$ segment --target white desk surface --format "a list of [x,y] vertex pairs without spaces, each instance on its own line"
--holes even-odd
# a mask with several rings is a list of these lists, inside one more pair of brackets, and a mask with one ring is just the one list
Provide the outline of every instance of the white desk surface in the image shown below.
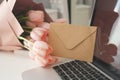
[[[21,76],[21,74],[25,71],[39,66],[36,62],[30,59],[28,55],[22,55],[25,53],[20,52],[22,54],[18,54],[11,52],[6,52],[0,51],[0,80],[23,80]],[[28,52],[24,52],[26,53]]]

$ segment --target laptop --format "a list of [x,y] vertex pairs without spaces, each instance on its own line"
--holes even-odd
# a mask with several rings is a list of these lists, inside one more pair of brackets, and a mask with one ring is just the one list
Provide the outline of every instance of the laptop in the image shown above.
[[69,59],[63,58],[59,58],[59,62],[49,67],[45,68],[38,67],[33,69],[29,70],[23,72],[22,75],[23,80],[120,80],[120,66],[116,66],[115,61],[116,61],[115,56],[120,53],[119,52],[117,47],[119,47],[114,44],[114,42],[110,42],[109,37],[110,37],[112,33],[111,32],[114,26],[113,24],[114,24],[118,17],[119,17],[117,12],[114,11],[114,10],[116,7],[116,5],[118,9],[119,8],[118,5],[119,0],[96,0],[94,8],[93,15],[91,20],[91,24],[89,25],[93,25],[98,27],[96,39],[95,49],[94,54],[94,58],[92,63],[76,60]]

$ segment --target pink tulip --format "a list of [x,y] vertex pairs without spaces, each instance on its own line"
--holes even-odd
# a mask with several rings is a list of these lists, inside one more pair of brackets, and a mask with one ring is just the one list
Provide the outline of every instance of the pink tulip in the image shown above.
[[62,18],[60,19],[58,19],[53,22],[60,23],[67,23],[67,20]]
[[36,55],[31,52],[33,51],[29,51],[29,55],[32,60],[35,60]]
[[57,62],[57,58],[53,56],[50,55],[48,56],[44,59],[38,56],[36,57],[35,61],[43,67],[45,67],[49,65],[53,64]]
[[40,27],[44,28],[48,30],[50,29],[50,23],[44,22],[37,27]]
[[42,58],[44,57],[37,56],[36,55],[35,60],[39,65],[43,67],[47,65],[48,62],[47,59]]
[[[49,46],[46,42],[42,41],[35,41],[33,45],[32,50],[36,52],[34,53],[37,53],[41,56],[46,57],[49,53],[46,52],[49,50]],[[51,50],[52,50],[52,49],[51,48]]]
[[48,48],[46,52],[48,54],[49,54],[53,52],[53,48],[49,45],[48,44]]
[[45,58],[38,55],[39,54],[34,54],[33,51],[30,51],[29,54],[30,58],[40,65],[41,66],[43,67],[46,66],[49,61],[47,61],[49,60]]
[[53,64],[57,62],[57,58],[53,56],[49,55],[48,57],[44,58],[38,55],[34,56],[33,55],[32,59],[37,62],[40,66],[45,67],[49,65]]
[[48,62],[46,65],[46,66],[51,64],[55,64],[53,63],[57,62],[57,58],[53,56],[49,55],[47,58]]
[[37,26],[37,25],[41,24],[44,20],[44,12],[39,10],[34,11],[36,10],[30,10],[28,13],[28,17],[29,21],[30,21]]
[[26,25],[32,28],[36,27],[37,26],[33,23],[29,21],[26,21]]
[[47,35],[48,35],[48,31],[46,29],[38,27],[35,28],[34,27],[30,34],[30,37],[34,40],[41,40],[46,41]]
[[42,66],[44,67],[51,64],[55,63],[57,60],[56,58],[50,55],[50,52],[51,54],[53,50],[46,42],[40,41],[35,41],[32,48],[29,53],[29,56],[38,63]]

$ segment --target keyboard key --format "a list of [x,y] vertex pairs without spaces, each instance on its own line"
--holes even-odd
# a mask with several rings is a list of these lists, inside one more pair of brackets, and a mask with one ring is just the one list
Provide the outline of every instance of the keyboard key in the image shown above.
[[79,78],[85,77],[81,74],[77,74],[75,75]]
[[70,80],[68,76],[64,75],[60,77],[62,78],[60,79],[65,80]]
[[70,78],[74,78],[77,77],[73,74],[70,74],[69,76]]
[[86,78],[90,79],[93,78],[91,75],[87,74],[86,76],[85,74]]
[[71,79],[74,80],[79,80],[81,79],[75,78]]
[[69,75],[73,73],[71,71],[67,71],[65,72]]

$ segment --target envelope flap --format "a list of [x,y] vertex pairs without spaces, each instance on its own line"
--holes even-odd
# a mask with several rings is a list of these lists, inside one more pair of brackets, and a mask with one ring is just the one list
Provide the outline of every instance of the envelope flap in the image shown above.
[[54,31],[58,38],[61,38],[59,39],[63,42],[64,46],[68,49],[71,49],[75,47],[76,46],[81,43],[94,33],[96,30],[96,28],[92,28],[87,26],[88,27],[85,26],[81,27],[83,26],[78,26],[66,24],[52,23],[51,25],[51,29],[54,30]]

